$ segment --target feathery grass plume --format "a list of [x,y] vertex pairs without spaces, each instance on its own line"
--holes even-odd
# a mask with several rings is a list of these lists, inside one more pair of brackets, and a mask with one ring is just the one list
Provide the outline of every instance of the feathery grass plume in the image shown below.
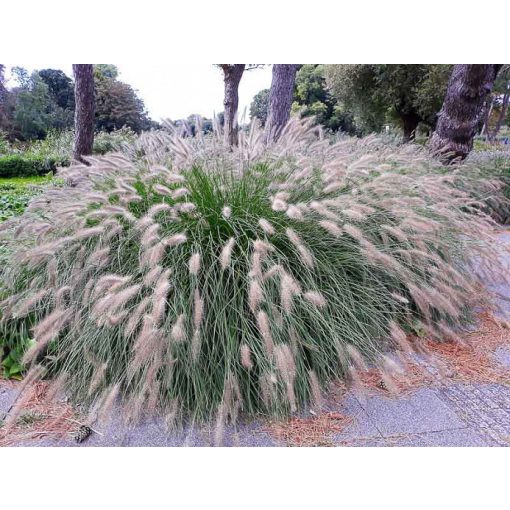
[[202,343],[202,340],[199,328],[196,328],[193,333],[192,339],[191,342],[191,357],[193,362],[197,361],[200,355]]
[[168,204],[164,203],[160,203],[154,205],[150,207],[147,213],[148,216],[153,217],[161,212],[170,211],[172,210],[172,206]]
[[101,364],[97,364],[94,368],[94,373],[89,386],[88,393],[89,396],[95,393],[102,383],[104,379],[107,367],[107,363],[103,363]]
[[173,247],[178,246],[186,242],[187,241],[187,237],[184,233],[180,233],[172,236],[168,238],[166,238],[162,241],[169,247]]
[[349,360],[354,366],[358,371],[366,371],[367,367],[366,363],[363,357],[358,348],[351,344],[346,344],[345,349],[349,357]]
[[172,192],[172,198],[173,200],[177,200],[185,196],[189,193],[189,190],[185,188],[179,188]]
[[[447,173],[417,145],[399,146],[379,137],[334,139],[323,136],[310,120],[293,118],[275,143],[267,146],[255,122],[248,133],[240,133],[238,147],[226,147],[218,133],[181,139],[175,130],[144,133],[123,147],[120,155],[90,159],[90,166],[76,165],[58,171],[68,184],[49,187],[32,201],[24,214],[1,224],[2,262],[0,269],[0,334],[9,349],[18,348],[17,340],[36,325],[39,338],[52,354],[41,358],[49,377],[66,377],[66,392],[86,408],[99,401],[105,387],[118,384],[122,412],[137,418],[152,412],[167,412],[178,401],[177,419],[195,422],[213,419],[220,405],[224,405],[224,420],[235,418],[240,410],[252,415],[262,412],[278,416],[308,405],[332,379],[349,377],[350,366],[380,366],[391,377],[384,360],[389,348],[407,349],[402,333],[414,327],[435,339],[453,335],[472,317],[471,311],[487,296],[478,289],[493,275],[506,273],[497,263],[498,244],[493,240],[494,222],[484,211],[493,210],[500,188],[471,163]],[[294,368],[293,396],[281,373],[290,359],[283,345],[288,345]],[[97,368],[108,361],[104,380],[96,387]],[[85,353],[92,349],[100,365],[84,363]],[[172,269],[171,292],[162,276]],[[31,304],[23,318],[11,313]],[[356,346],[357,362],[348,354],[348,345]],[[200,253],[200,271],[190,260]],[[200,288],[200,307],[195,307],[196,289]],[[55,310],[67,310],[60,319]]]
[[158,326],[164,321],[167,303],[167,296],[170,289],[171,285],[168,279],[171,271],[167,269],[162,273],[157,282],[154,291],[152,298],[152,317],[156,326]]
[[304,298],[309,302],[315,306],[319,308],[325,307],[327,303],[326,299],[324,297],[321,293],[314,291],[309,291],[304,294]]
[[188,264],[190,273],[191,274],[197,277],[200,270],[201,258],[199,253],[194,253],[189,260]]
[[294,245],[298,251],[301,257],[301,261],[310,268],[314,268],[314,259],[312,254],[308,248],[306,248],[300,238],[294,230],[290,228],[287,228],[286,231],[287,236]]
[[338,226],[335,222],[327,220],[321,220],[318,224],[334,237],[340,237],[342,234],[342,228]]
[[172,190],[165,186],[160,184],[156,184],[153,186],[153,190],[159,194],[162,195],[171,197],[172,195]]
[[16,317],[23,317],[27,315],[32,310],[34,306],[38,305],[43,299],[52,293],[52,289],[42,289],[31,296],[20,304],[16,309],[14,315]]
[[177,319],[171,330],[171,338],[176,342],[180,342],[184,341],[186,337],[185,328],[185,315],[181,313]]
[[204,310],[204,302],[202,298],[198,289],[195,289],[194,294],[193,320],[195,329],[198,329],[200,326],[203,318]]
[[34,328],[34,339],[35,341],[29,349],[25,353],[23,357],[23,364],[30,364],[44,348],[48,345],[50,341],[57,338],[62,329],[71,317],[71,310],[67,309],[56,309],[38,323]]
[[221,252],[220,259],[221,266],[223,270],[227,270],[225,269],[230,265],[232,253],[233,248],[235,243],[235,239],[234,238],[230,238],[228,242],[226,243]]
[[263,218],[259,218],[258,224],[266,234],[270,235],[274,235],[275,231],[274,227],[272,226],[270,222]]
[[295,412],[297,408],[296,398],[294,388],[294,383],[296,375],[296,368],[293,354],[290,348],[287,344],[280,344],[275,347],[275,355],[277,367],[286,386],[287,396],[290,406],[291,412]]
[[99,423],[107,423],[111,417],[111,413],[114,405],[119,395],[120,389],[120,385],[117,383],[106,390],[102,403],[99,410],[98,419]]
[[286,215],[290,218],[296,220],[302,220],[303,218],[303,214],[301,210],[297,207],[295,205],[291,205],[287,208]]
[[241,362],[242,366],[248,370],[249,371],[253,369],[253,364],[252,360],[250,347],[246,344],[242,344],[240,350]]
[[134,333],[146,311],[151,301],[151,297],[146,297],[140,301],[132,313],[130,313],[129,318],[125,325],[124,330],[124,336],[127,337],[131,336]]
[[299,285],[292,276],[286,273],[281,277],[280,288],[280,296],[282,309],[288,314],[292,313],[294,296],[301,294],[301,289]]
[[268,356],[272,356],[274,349],[274,342],[272,337],[268,315],[264,311],[260,310],[257,314],[257,324],[261,335],[264,341],[265,350]]
[[286,211],[288,204],[283,200],[276,198],[275,198],[272,203],[272,209],[277,212]]
[[225,206],[222,210],[222,216],[227,219],[231,217],[232,211],[230,207],[229,206]]
[[158,265],[157,265],[151,269],[145,276],[143,279],[143,285],[146,287],[151,287],[158,279],[163,271],[164,270],[162,266]]
[[259,306],[264,300],[264,294],[262,288],[257,280],[251,278],[249,286],[248,299],[250,309],[254,314],[258,311]]

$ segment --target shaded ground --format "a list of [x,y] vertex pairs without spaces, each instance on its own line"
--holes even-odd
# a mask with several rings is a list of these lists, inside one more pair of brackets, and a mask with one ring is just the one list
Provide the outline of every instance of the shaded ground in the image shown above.
[[[504,319],[510,319],[510,301],[499,298],[499,321],[486,314],[482,314],[480,324],[476,331],[466,333],[463,337],[465,344],[438,344],[431,346],[433,360],[415,357],[407,367],[406,375],[396,376],[389,388],[375,371],[367,371],[355,387],[348,392],[341,387],[334,388],[321,415],[310,414],[284,422],[253,422],[239,425],[236,429],[228,428],[220,436],[217,430],[189,428],[168,434],[163,422],[157,420],[127,428],[117,418],[107,427],[96,427],[101,434],[93,433],[82,445],[87,446],[209,446],[217,443],[226,446],[510,446],[510,331]],[[53,410],[51,417],[37,416],[37,409],[42,397],[36,394],[27,414],[18,419],[15,429],[17,440],[0,436],[0,445],[11,444],[18,446],[77,446],[71,434],[79,428],[78,416],[70,414],[65,403]],[[17,390],[14,384],[6,382],[0,384],[0,417],[6,412],[16,398]],[[510,286],[502,279],[487,285],[510,299]],[[510,269],[510,253],[505,252],[500,255]],[[500,237],[510,246],[510,232],[503,232]],[[52,430],[65,432],[60,438],[56,438]]]

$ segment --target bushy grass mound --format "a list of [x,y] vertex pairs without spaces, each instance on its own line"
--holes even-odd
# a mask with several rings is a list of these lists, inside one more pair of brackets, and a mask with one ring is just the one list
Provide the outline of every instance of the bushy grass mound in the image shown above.
[[367,361],[392,369],[393,364],[385,354],[391,349],[409,350],[405,332],[411,330],[440,338],[455,335],[455,329],[465,320],[476,290],[481,261],[490,250],[492,222],[470,195],[458,189],[454,181],[462,179],[462,173],[444,174],[418,147],[387,147],[375,138],[329,143],[305,123],[292,121],[276,145],[265,148],[257,129],[242,135],[238,149],[224,148],[220,137],[182,139],[162,132],[140,136],[125,156],[90,158],[91,166],[73,166],[61,173],[68,185],[36,197],[23,217],[3,224],[3,242],[16,249],[8,264],[0,270],[3,328],[18,331],[24,320],[33,325],[34,344],[25,355],[25,361],[57,378],[79,401],[94,404],[104,415],[119,396],[127,415],[135,419],[156,411],[167,413],[170,421],[185,417],[235,419],[239,412],[281,414],[320,402],[322,389],[332,380],[349,377]]

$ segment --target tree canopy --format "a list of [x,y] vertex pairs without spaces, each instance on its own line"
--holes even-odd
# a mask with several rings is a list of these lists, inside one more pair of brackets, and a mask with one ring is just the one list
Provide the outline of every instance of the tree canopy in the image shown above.
[[451,65],[435,64],[418,64],[414,65],[402,64],[334,64],[325,66],[325,75],[329,88],[338,101],[353,113],[357,125],[365,132],[380,131],[384,124],[393,122],[403,127],[406,135],[410,135],[409,129],[415,130],[420,122],[429,127],[434,127],[443,100],[451,70]]

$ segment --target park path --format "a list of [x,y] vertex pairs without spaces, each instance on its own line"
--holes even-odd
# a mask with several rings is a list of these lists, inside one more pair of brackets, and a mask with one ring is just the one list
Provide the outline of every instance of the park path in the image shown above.
[[[434,381],[433,385],[419,387],[405,396],[391,397],[380,392],[364,393],[349,392],[340,399],[329,399],[326,411],[331,416],[347,416],[350,422],[336,431],[335,426],[317,441],[317,445],[338,446],[510,446],[510,347],[498,347],[491,355],[502,368],[508,369],[508,379],[502,383],[467,383],[450,381],[438,376],[437,368],[424,360],[418,360]],[[101,434],[93,434],[82,446],[211,446],[214,442],[214,431],[202,428],[188,428],[178,433],[168,434],[162,422],[157,420],[140,424],[133,428],[125,428],[117,418]],[[227,426],[221,443],[225,446],[289,446],[288,436],[285,440],[279,440],[266,423],[255,421],[239,425],[236,429]],[[77,446],[70,436],[64,439],[53,439],[45,438],[18,444],[16,446]],[[16,392],[7,386],[0,386],[0,414],[6,411],[15,397]],[[510,271],[510,231],[503,231],[497,235],[509,250],[501,250],[501,259]],[[510,286],[502,279],[488,283],[489,287],[510,299]],[[510,300],[497,299],[500,318],[510,320]],[[315,427],[312,415],[310,423]]]

